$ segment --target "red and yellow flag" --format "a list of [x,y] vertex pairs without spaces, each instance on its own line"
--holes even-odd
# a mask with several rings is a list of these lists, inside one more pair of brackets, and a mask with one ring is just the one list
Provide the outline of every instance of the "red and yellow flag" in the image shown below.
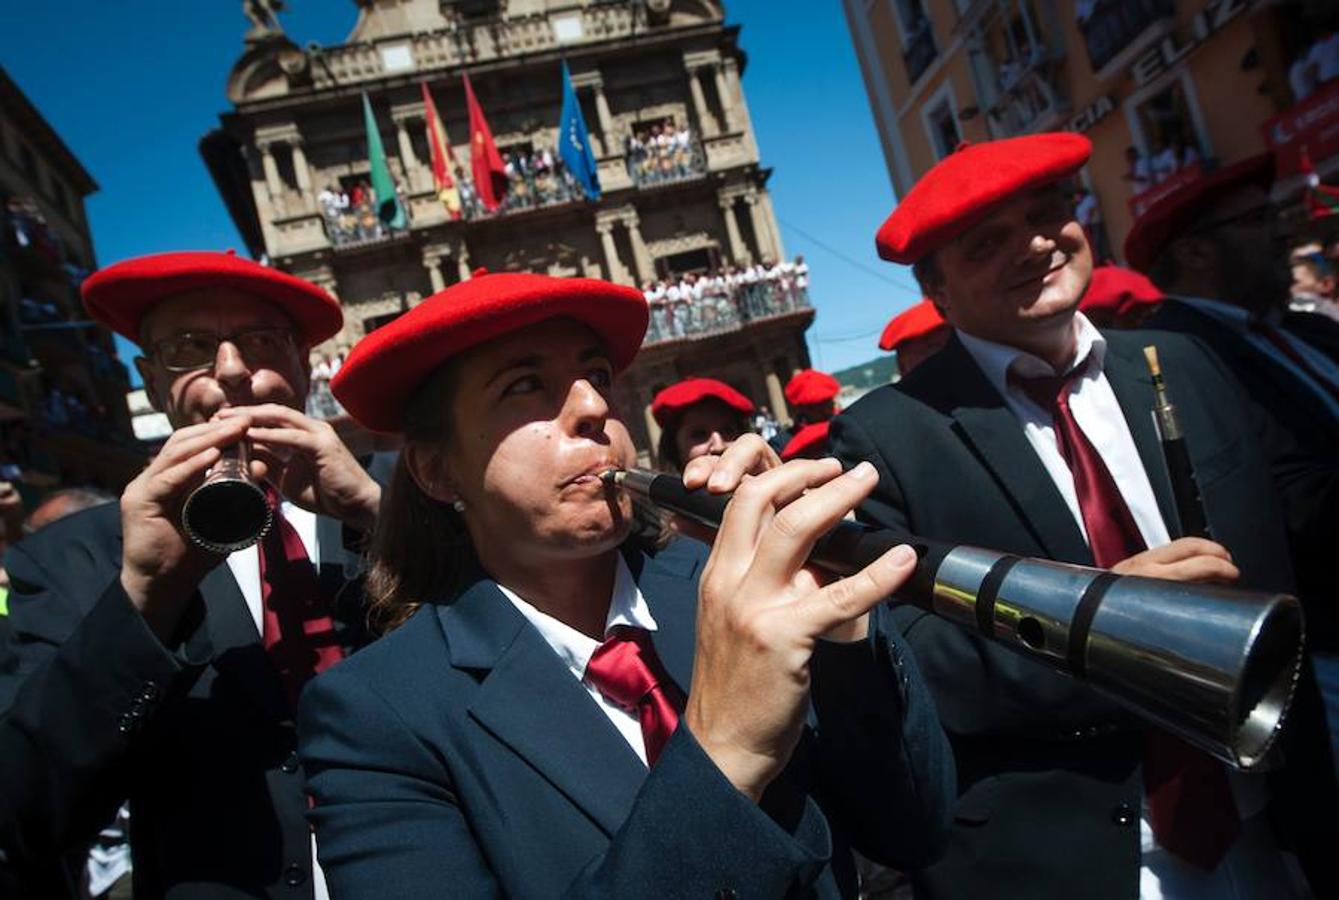
[[482,204],[490,212],[498,208],[507,190],[507,179],[504,162],[494,140],[483,111],[476,98],[467,73],[462,73],[470,121],[471,165],[475,188]]
[[425,81],[421,85],[424,104],[427,135],[435,190],[452,219],[460,219],[462,211],[459,190],[452,175],[454,160],[450,142]]

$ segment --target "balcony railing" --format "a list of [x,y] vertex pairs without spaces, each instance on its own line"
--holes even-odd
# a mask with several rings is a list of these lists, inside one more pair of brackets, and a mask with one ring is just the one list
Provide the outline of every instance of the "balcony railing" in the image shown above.
[[922,15],[908,32],[903,53],[903,57],[909,82],[914,85],[934,61],[938,52],[929,19]]
[[761,281],[754,284],[741,285],[729,291],[705,294],[699,299],[652,299],[650,321],[644,346],[684,339],[696,339],[736,331],[752,323],[808,309],[810,305],[806,283]]
[[401,72],[397,65],[388,65],[384,47],[408,43],[413,67],[419,71],[457,67],[580,44],[629,36],[646,28],[645,23],[635,21],[632,3],[603,3],[549,10],[546,14],[497,18],[491,17],[464,20],[452,28],[374,44],[351,44],[326,48],[321,51],[322,63],[311,67],[311,73],[317,90],[377,79]]
[[345,415],[346,411],[330,391],[328,378],[324,379],[313,379],[306,403],[306,412],[310,417],[322,419],[333,419]]
[[694,136],[685,141],[671,140],[663,144],[629,142],[627,149],[627,166],[629,175],[635,186],[641,188],[701,178],[708,172],[707,160],[701,144]]
[[1084,37],[1092,70],[1096,72],[1101,70],[1148,29],[1160,21],[1175,15],[1174,0],[1096,0],[1088,17],[1078,23]]

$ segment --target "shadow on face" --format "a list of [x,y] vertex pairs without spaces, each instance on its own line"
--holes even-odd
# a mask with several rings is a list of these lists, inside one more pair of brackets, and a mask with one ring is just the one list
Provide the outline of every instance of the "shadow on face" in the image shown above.
[[683,412],[675,432],[675,446],[677,451],[679,468],[696,458],[710,454],[719,454],[748,429],[743,417],[739,412],[717,399],[709,398],[690,407]]
[[543,559],[594,555],[619,545],[631,528],[631,504],[626,494],[606,487],[597,476],[603,469],[630,466],[636,457],[629,433],[612,409],[613,370],[605,347],[589,328],[571,319],[552,319],[533,325],[468,350],[450,362],[452,390],[440,400],[448,405],[451,426],[437,454],[419,453],[417,480],[442,501],[464,501],[464,522],[480,558],[496,553],[523,558],[528,565]]
[[[146,356],[136,361],[152,405],[167,415],[174,428],[207,421],[222,407],[275,403],[302,410],[310,383],[307,362],[310,349],[287,314],[268,300],[234,289],[200,289],[174,295],[156,304],[141,328],[141,344]],[[187,340],[196,335],[201,347],[220,337],[211,361],[189,371],[172,371],[166,363],[169,343]],[[235,340],[239,334],[259,329],[275,329],[288,333],[286,339],[245,355]]]
[[936,253],[939,282],[932,294],[950,324],[978,337],[1010,345],[1031,340],[1032,335],[1070,328],[1073,314],[1092,274],[1092,253],[1066,193],[1058,186],[1047,186],[1011,198]]

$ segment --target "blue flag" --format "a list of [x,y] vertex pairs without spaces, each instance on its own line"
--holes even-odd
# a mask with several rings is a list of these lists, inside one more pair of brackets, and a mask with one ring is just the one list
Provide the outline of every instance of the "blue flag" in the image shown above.
[[598,164],[592,149],[580,104],[573,86],[567,64],[562,61],[563,90],[563,100],[559,128],[558,153],[567,169],[581,186],[589,200],[599,200],[601,193],[598,176]]

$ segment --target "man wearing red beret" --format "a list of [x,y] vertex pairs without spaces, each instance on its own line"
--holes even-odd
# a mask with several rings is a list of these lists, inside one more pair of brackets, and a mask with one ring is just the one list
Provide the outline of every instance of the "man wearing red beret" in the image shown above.
[[1270,193],[1275,165],[1271,156],[1259,156],[1215,171],[1166,197],[1137,220],[1126,242],[1126,256],[1170,295],[1147,326],[1193,336],[1214,350],[1240,380],[1245,391],[1292,440],[1269,449],[1284,506],[1299,595],[1306,606],[1308,639],[1328,702],[1332,733],[1339,724],[1339,609],[1332,600],[1339,592],[1339,569],[1333,565],[1339,485],[1339,324],[1321,315],[1288,312],[1289,260]]
[[[792,416],[792,423],[789,429],[780,430],[769,442],[780,455],[800,432],[809,426],[829,421],[837,412],[836,398],[840,391],[841,385],[832,375],[812,369],[804,369],[794,374],[784,387],[784,394]],[[827,445],[825,429],[821,441],[814,441],[819,431],[811,429],[806,438],[804,455],[811,458],[820,458],[826,454]]]
[[[338,333],[343,319],[336,300],[314,285],[226,253],[172,253],[125,261],[98,272],[84,283],[84,301],[92,317],[139,344],[146,355],[137,361],[150,399],[175,428],[161,450],[114,504],[71,516],[12,548],[5,561],[13,583],[9,610],[19,671],[0,685],[0,865],[23,877],[89,841],[123,802],[129,800],[136,897],[311,897],[324,891],[304,816],[307,806],[295,752],[294,703],[305,681],[363,641],[364,611],[357,591],[340,592],[358,564],[358,552],[345,549],[342,525],[363,532],[375,521],[381,489],[357,464],[329,425],[304,416],[310,347]],[[252,474],[269,486],[273,524],[259,543],[226,555],[195,546],[180,527],[183,503],[226,449],[243,442],[251,448]]]
[[[848,466],[867,459],[880,471],[879,487],[859,511],[864,520],[923,537],[1111,569],[1119,573],[1290,591],[1293,586],[1277,499],[1237,386],[1215,357],[1180,336],[1097,331],[1076,308],[1092,274],[1092,253],[1064,185],[1089,159],[1090,142],[1075,134],[1043,134],[963,147],[930,170],[903,198],[876,237],[882,258],[909,265],[954,332],[943,349],[898,383],[873,391],[831,422],[832,451]],[[1280,833],[1272,822],[1301,826],[1301,796],[1285,807],[1268,797],[1279,782],[1227,773],[1221,764],[1133,720],[1088,688],[946,621],[905,606],[899,619],[928,676],[959,767],[960,795],[950,847],[942,861],[913,875],[919,897],[1094,898],[1300,896],[1289,849],[1301,847],[1317,895],[1334,879],[1316,830],[1337,833],[1324,773],[1310,771],[1316,824]],[[1150,413],[1155,401],[1142,350],[1155,344],[1178,406],[1216,541],[1183,537]],[[1308,746],[1323,757],[1323,740],[1310,730]]]
[[1143,274],[1113,264],[1094,267],[1089,284],[1079,304],[1079,310],[1098,328],[1138,328],[1156,311],[1165,298],[1164,293]]
[[899,374],[904,378],[917,366],[942,348],[951,334],[951,330],[932,301],[926,298],[888,321],[878,343],[881,350],[895,352]]
[[675,383],[659,391],[653,399],[650,412],[662,430],[657,447],[657,459],[662,466],[670,466],[675,471],[682,471],[690,460],[709,454],[719,455],[741,435],[750,431],[749,417],[756,411],[751,401],[729,385],[713,378],[693,377]]

